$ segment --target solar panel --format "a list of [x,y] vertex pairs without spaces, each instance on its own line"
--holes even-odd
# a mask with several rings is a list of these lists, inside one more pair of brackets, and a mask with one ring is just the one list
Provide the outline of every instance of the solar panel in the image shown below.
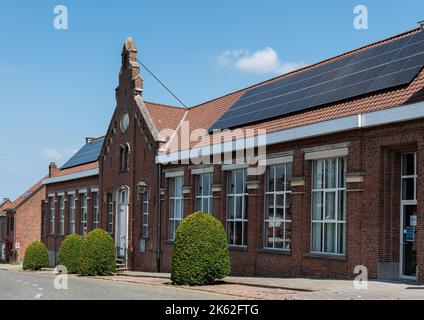
[[104,140],[104,138],[101,138],[86,144],[73,156],[69,159],[61,169],[65,169],[97,161],[100,155]]
[[304,71],[247,91],[209,130],[211,132],[215,130],[229,128],[269,119],[358,96],[410,83],[424,67],[424,31],[420,31],[414,34],[382,44],[319,66]]

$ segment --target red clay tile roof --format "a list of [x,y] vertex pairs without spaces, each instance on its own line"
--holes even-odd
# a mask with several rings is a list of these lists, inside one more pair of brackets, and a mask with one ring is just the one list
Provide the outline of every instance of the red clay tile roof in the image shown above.
[[173,106],[144,101],[146,107],[149,113],[153,120],[156,127],[159,132],[165,129],[171,129],[175,130],[180,122],[186,111],[184,108]]
[[75,173],[89,170],[99,168],[99,163],[98,161],[78,166],[60,170],[57,175],[56,175],[53,177],[62,176]]
[[[273,119],[259,122],[241,127],[241,129],[266,129],[268,133],[281,130],[338,118],[356,114],[379,110],[419,101],[424,99],[424,70],[408,85],[389,89],[334,103]],[[417,28],[372,44],[359,48],[326,60],[254,85],[212,100],[203,103],[188,109],[187,115],[185,120],[189,122],[189,130],[202,129],[207,130],[248,90],[304,71],[342,58],[372,47],[377,46],[419,32],[420,28]],[[149,103],[149,111],[156,122],[161,123],[161,128],[177,128],[176,118],[182,119],[185,110],[173,107],[162,107],[157,104]],[[180,130],[168,147],[174,150],[184,150],[196,146],[204,145],[196,141],[177,146],[175,145],[182,139]]]
[[28,189],[28,190],[12,202],[6,205],[2,210],[15,210],[35,193],[42,187],[43,187],[43,180],[47,178],[47,176],[46,176]]

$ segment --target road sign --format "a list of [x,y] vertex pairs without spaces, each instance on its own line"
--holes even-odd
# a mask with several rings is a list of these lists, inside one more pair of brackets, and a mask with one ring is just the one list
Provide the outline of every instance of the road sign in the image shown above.
[[19,238],[17,236],[16,239],[14,241],[14,248],[16,249],[20,249],[21,243]]

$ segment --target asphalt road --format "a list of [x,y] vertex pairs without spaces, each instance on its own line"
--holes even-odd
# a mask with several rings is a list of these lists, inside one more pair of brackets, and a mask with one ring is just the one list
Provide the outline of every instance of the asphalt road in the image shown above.
[[68,280],[68,290],[58,290],[54,288],[54,282],[55,276],[49,274],[3,271],[0,270],[0,300],[199,300],[232,299],[228,296],[204,292],[196,292],[189,290],[176,288],[168,286],[160,286],[112,281],[96,279],[70,277]]

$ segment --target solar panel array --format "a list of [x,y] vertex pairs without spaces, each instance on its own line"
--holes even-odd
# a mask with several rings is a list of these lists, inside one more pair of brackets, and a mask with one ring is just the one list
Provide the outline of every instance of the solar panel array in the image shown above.
[[69,159],[61,169],[65,169],[97,161],[100,155],[104,140],[104,138],[101,138],[86,144],[73,156]]
[[420,31],[411,35],[366,49],[362,51],[315,67],[247,91],[208,131],[230,128],[276,117],[373,92],[410,83],[424,67],[424,31]]

